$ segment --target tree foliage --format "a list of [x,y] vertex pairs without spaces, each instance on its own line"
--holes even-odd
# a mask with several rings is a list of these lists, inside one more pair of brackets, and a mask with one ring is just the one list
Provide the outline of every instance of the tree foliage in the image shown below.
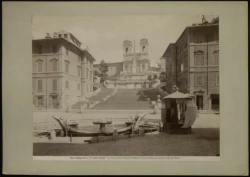
[[101,82],[104,82],[107,78],[108,74],[107,76],[108,69],[108,65],[103,59],[100,64],[100,65],[99,69],[101,73],[100,72]]

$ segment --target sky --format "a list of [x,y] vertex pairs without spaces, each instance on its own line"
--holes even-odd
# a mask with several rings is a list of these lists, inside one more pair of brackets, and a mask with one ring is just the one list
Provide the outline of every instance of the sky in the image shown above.
[[[168,15],[131,15],[109,16],[56,16],[34,15],[32,25],[32,32],[33,39],[40,39],[45,37],[46,33],[50,33],[53,37],[53,32],[58,32],[62,30],[68,31],[81,41],[83,50],[88,46],[88,50],[96,60],[95,64],[99,64],[101,60],[105,60],[107,62],[119,62],[123,61],[123,41],[128,40],[135,41],[135,49],[138,53],[140,49],[140,38],[147,38],[149,43],[149,58],[152,66],[156,66],[157,63],[170,43],[174,43],[182,33],[186,26],[192,25],[194,23],[201,23],[202,19],[202,15],[184,16]],[[216,16],[204,16],[209,21]]]

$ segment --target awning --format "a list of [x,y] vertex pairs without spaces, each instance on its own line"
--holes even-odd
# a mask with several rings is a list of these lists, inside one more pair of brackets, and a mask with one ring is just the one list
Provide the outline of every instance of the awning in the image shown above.
[[212,99],[219,99],[219,94],[211,94],[210,97]]

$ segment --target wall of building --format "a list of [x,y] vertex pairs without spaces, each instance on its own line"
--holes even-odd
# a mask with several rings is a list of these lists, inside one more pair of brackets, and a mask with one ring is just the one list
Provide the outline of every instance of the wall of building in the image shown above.
[[[37,102],[37,96],[43,96],[43,102],[44,104],[40,106],[42,108],[54,108],[53,104],[53,100],[51,94],[55,92],[58,96],[61,95],[61,103],[60,108],[65,108],[66,104],[82,97],[93,91],[93,61],[89,62],[90,59],[85,58],[86,66],[82,60],[84,57],[82,51],[76,47],[66,41],[58,40],[56,42],[49,39],[33,43],[33,57],[32,61],[33,83],[34,104],[39,107]],[[38,82],[40,79],[42,82],[42,91],[38,93]],[[36,45],[42,45],[42,53],[38,52]],[[52,51],[52,46],[56,45],[59,47],[57,52]],[[69,63],[69,68],[68,72],[66,72],[66,63]],[[55,87],[54,83],[56,79],[57,84]],[[56,62],[56,68],[54,68],[54,62]],[[40,67],[38,63],[41,63],[41,69]],[[88,75],[88,78],[85,77]],[[56,87],[56,90],[53,88]],[[85,73],[88,72],[88,74]]]

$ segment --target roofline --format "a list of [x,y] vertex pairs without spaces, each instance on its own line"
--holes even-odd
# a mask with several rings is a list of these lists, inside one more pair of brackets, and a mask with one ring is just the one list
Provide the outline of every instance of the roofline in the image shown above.
[[161,58],[162,59],[167,51],[170,47],[171,45],[175,45],[175,43],[170,43],[164,52]]
[[190,25],[185,27],[185,28],[179,37],[176,41],[175,44],[176,44],[187,30],[193,28],[206,27],[219,26],[219,24],[214,24],[200,25],[199,24],[195,26],[190,26]]
[[92,61],[96,61],[94,57],[85,49],[83,49],[77,46],[64,38],[44,38],[40,39],[33,39],[32,42],[40,41],[53,40],[60,40],[65,41],[78,49],[85,55],[86,54],[89,56]]
[[76,38],[72,33],[65,30],[62,30],[56,33],[59,33],[63,31],[67,32],[68,33],[74,37],[80,44],[82,44],[81,41]]
[[91,61],[96,61],[94,57],[85,49],[86,50],[81,50],[83,51],[85,56],[86,56],[87,53],[87,56],[91,57],[89,59],[93,60]]
[[176,44],[187,30],[193,28],[206,27],[219,26],[219,24],[209,24],[205,25],[201,25],[191,26],[186,26],[184,30],[183,30],[181,34],[178,38],[175,43],[171,43],[170,43],[165,51],[162,56],[163,58],[164,56],[164,55],[170,46],[172,44],[172,45],[176,45]]

